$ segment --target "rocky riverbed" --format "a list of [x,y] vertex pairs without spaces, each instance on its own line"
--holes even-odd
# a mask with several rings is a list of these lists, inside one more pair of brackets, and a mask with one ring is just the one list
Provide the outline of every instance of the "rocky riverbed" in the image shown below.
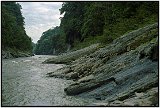
[[[73,61],[70,64],[58,70],[47,73],[47,76],[52,77],[70,79],[74,80],[75,82],[64,89],[67,95],[96,99],[102,101],[99,103],[93,103],[90,105],[101,106],[158,106],[158,64],[159,57],[158,34],[158,23],[155,23],[123,35],[119,38],[115,39],[112,43],[103,48],[98,48],[90,53],[84,54],[78,58],[77,57],[73,58],[75,53],[79,51],[73,52],[73,53],[68,55],[67,60]],[[66,57],[66,56],[61,55],[55,59]],[[59,63],[65,63],[65,59],[59,59],[62,61]],[[50,58],[50,59],[45,61],[55,60]],[[83,51],[83,49],[80,50]]]

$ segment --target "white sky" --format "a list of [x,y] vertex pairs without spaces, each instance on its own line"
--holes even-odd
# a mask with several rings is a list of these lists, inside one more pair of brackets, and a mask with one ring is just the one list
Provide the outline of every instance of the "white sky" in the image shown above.
[[60,15],[60,11],[59,10],[62,6],[62,2],[18,2],[22,7],[21,11],[24,18],[25,26],[24,25],[27,35],[31,37],[33,42],[36,43],[39,39],[44,31],[45,31],[53,27],[61,25],[60,24],[60,19],[58,19],[64,15]]

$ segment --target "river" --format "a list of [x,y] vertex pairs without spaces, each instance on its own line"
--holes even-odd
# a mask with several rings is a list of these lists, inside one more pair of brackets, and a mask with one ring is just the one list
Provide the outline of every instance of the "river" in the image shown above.
[[42,62],[52,56],[40,55],[35,55],[37,56],[20,58],[10,59],[3,59],[2,62],[2,106],[84,106],[88,105],[94,101],[90,99],[86,99],[76,96],[67,96],[64,92],[64,88],[68,86],[70,84],[74,81],[62,79],[50,77],[46,77],[46,73],[51,72],[55,70],[64,66],[66,65],[61,64],[42,64]]

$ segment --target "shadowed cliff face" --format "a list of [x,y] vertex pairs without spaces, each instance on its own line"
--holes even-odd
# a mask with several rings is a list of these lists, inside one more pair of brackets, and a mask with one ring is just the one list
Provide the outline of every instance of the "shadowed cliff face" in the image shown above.
[[[158,87],[158,60],[159,56],[158,45],[158,24],[156,23],[131,32],[120,37],[116,39],[110,44],[103,48],[97,49],[96,51],[81,57],[72,62],[70,65],[47,74],[48,76],[53,77],[72,79],[76,82],[64,89],[67,95],[77,95],[81,97],[87,97],[94,98],[98,100],[102,100],[105,103],[112,103],[116,100],[123,101],[129,99],[135,95],[135,92],[145,92],[149,89],[154,87]],[[148,105],[148,100],[144,100],[144,104],[139,103],[125,104],[119,104],[126,106],[151,106],[153,105],[157,107],[158,103],[154,103],[151,98]],[[155,99],[157,99],[155,95],[152,95],[147,95],[148,99],[151,96]],[[112,104],[106,104],[108,105],[115,106]]]

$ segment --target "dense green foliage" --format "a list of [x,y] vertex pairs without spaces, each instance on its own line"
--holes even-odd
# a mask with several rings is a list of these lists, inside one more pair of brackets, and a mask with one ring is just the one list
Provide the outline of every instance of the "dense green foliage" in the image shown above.
[[61,27],[56,26],[58,27],[56,27],[52,29],[50,29],[44,32],[43,33],[41,37],[38,41],[36,45],[35,50],[34,49],[35,54],[41,55],[46,54],[58,54],[62,52],[64,52],[65,48],[66,50],[65,45],[66,47],[65,42],[65,37],[63,37],[63,36],[62,32],[63,33],[60,28]]
[[159,6],[158,2],[140,2],[136,1],[138,2],[65,2],[60,10],[61,14],[65,13],[63,18],[61,20],[61,25],[59,25],[63,28],[66,38],[66,42],[72,46],[72,48],[81,48],[78,46],[85,46],[89,45],[88,43],[100,42],[101,43],[108,43],[112,42],[112,40],[120,36],[129,31],[134,30],[138,28],[154,22],[158,22],[158,6]]
[[2,49],[4,49],[4,50],[8,48],[11,48],[16,50],[25,51],[31,52],[32,50],[31,38],[27,36],[27,35],[24,28],[24,19],[21,13],[21,7],[18,3],[14,2],[2,2],[2,21],[1,19],[2,23]]
[[42,34],[42,36],[38,42],[36,46],[36,51],[35,49],[36,54],[58,54],[66,51],[69,46],[71,46],[71,50],[77,50],[95,43],[102,43],[102,46],[107,44],[111,42],[116,38],[128,32],[139,28],[158,21],[158,6],[159,6],[158,2],[141,2],[135,1],[137,2],[64,2],[61,9],[60,10],[60,14],[64,14],[64,17],[61,18],[61,22],[60,27],[57,27],[53,29],[50,29]]

